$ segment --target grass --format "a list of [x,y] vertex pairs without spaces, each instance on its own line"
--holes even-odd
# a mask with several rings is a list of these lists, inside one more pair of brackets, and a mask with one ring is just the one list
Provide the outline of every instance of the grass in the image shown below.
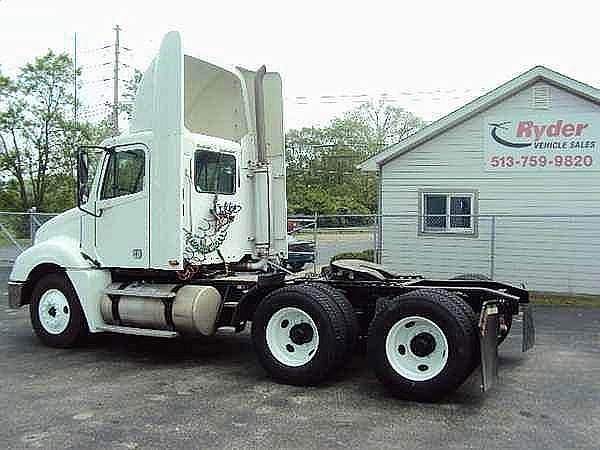
[[600,296],[576,294],[563,294],[539,292],[531,292],[531,301],[533,304],[548,305],[581,306],[600,307]]

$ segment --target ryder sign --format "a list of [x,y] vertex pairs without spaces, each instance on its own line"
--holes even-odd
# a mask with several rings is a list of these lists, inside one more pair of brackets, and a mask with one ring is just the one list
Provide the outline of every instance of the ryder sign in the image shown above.
[[484,117],[484,147],[485,169],[491,171],[516,170],[520,171],[533,170],[581,170],[585,171],[600,170],[600,114],[581,114],[537,113],[539,114],[509,117],[503,116]]

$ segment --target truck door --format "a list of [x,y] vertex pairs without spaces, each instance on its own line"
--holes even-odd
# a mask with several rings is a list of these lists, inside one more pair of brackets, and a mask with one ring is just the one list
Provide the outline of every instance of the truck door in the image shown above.
[[139,268],[147,268],[149,263],[149,188],[148,184],[149,162],[148,148],[142,144],[132,144],[118,147],[110,153],[104,167],[98,194],[97,209],[102,212],[96,219],[96,253],[101,264],[106,267]]

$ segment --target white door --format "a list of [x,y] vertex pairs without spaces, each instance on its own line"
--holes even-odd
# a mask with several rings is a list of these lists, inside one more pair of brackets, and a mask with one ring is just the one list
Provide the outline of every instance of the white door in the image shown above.
[[149,207],[148,182],[147,178],[149,160],[147,147],[141,144],[132,144],[117,148],[109,154],[108,160],[105,165],[98,195],[97,211],[101,211],[100,215],[96,220],[96,254],[101,265],[105,267],[144,268],[148,267],[149,261]]

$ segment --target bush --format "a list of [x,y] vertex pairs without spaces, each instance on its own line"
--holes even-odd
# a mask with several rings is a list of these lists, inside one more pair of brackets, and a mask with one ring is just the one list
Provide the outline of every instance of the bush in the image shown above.
[[334,256],[331,260],[331,262],[342,259],[358,259],[367,261],[374,262],[374,249],[368,249],[360,252],[346,252],[340,253]]

